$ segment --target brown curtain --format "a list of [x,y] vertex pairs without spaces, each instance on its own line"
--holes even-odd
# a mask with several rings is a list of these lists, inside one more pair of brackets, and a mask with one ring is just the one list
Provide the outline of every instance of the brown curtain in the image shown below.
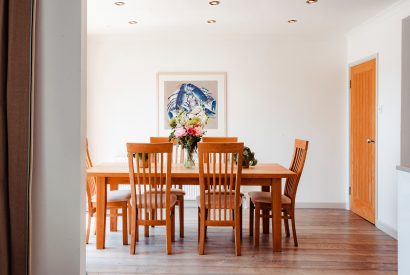
[[29,266],[29,200],[31,145],[31,114],[32,60],[32,44],[33,14],[34,0],[0,0],[0,274],[11,274],[15,275],[28,274]]

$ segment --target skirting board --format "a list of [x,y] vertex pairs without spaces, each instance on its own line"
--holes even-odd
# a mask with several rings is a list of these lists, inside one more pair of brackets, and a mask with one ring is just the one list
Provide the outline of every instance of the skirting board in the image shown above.
[[[346,204],[344,203],[305,203],[301,202],[303,203],[296,203],[296,208],[312,208],[331,209],[346,209]],[[185,200],[185,207],[197,207],[197,205],[196,201],[192,200]]]
[[337,209],[346,209],[346,203],[316,203],[302,202],[300,203],[296,202],[296,208],[318,208]]
[[398,239],[398,235],[397,230],[388,225],[384,224],[383,222],[377,221],[376,222],[376,227],[393,238],[397,240]]

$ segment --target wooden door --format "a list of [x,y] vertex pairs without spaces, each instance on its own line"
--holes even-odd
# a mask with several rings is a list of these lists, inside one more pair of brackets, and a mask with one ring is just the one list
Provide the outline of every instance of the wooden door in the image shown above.
[[351,78],[350,87],[350,196],[351,210],[372,223],[375,223],[375,188],[376,136],[376,59],[351,67],[350,74]]

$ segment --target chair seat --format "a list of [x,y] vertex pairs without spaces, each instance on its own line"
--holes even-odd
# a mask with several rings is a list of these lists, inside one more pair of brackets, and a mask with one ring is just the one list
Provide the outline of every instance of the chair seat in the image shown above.
[[175,188],[171,188],[171,194],[173,194],[177,196],[180,195],[184,195],[186,194],[184,190],[183,189]]
[[[223,209],[225,208],[225,199],[226,201],[226,208],[228,209],[234,209],[235,207],[234,203],[235,199],[235,196],[233,195],[229,196],[221,195],[222,196],[216,195],[217,196],[211,195],[210,198],[210,206],[209,208],[208,200],[208,196],[206,196],[205,201],[205,208],[218,209],[220,208]],[[200,196],[196,196],[196,201],[198,205],[199,208],[200,206]],[[239,199],[238,204],[238,206],[240,206],[243,200]],[[231,200],[232,207],[230,208],[230,202]],[[219,205],[219,199],[221,199],[221,203]]]
[[[131,196],[131,194],[129,190],[115,190],[113,191],[107,191],[107,203],[114,202],[126,202],[130,200]],[[92,198],[92,202],[95,203],[96,203],[96,196],[95,194]]]
[[[270,192],[250,192],[249,195],[252,202],[257,203],[262,203],[271,204],[272,201]],[[291,199],[285,195],[282,194],[281,197],[281,204],[284,205],[290,205],[291,203]]]
[[[166,196],[164,193],[162,196],[162,205],[160,204],[161,202],[161,196],[160,194],[154,195],[156,194],[151,194],[151,199],[149,198],[149,194],[147,194],[147,196],[146,201],[147,205],[145,205],[145,199],[143,194],[141,197],[141,204],[140,201],[140,196],[138,195],[136,196],[137,202],[138,207],[147,208],[155,208],[155,206],[158,208],[165,208]],[[176,195],[174,194],[170,194],[170,207],[171,207],[175,206],[177,199]],[[156,206],[155,203],[155,195],[156,197]]]

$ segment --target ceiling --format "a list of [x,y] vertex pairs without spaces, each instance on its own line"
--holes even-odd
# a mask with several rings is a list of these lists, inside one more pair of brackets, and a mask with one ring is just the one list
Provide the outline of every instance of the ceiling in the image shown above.
[[[342,34],[399,1],[396,0],[320,0],[315,4],[306,4],[306,0],[220,0],[220,5],[216,6],[209,5],[209,0],[88,0],[88,33],[92,33],[163,34],[216,34],[283,35],[315,35]],[[114,1],[123,1],[126,5],[119,6],[115,5]],[[297,19],[298,23],[292,24],[287,22],[291,19]],[[206,23],[211,19],[217,20],[215,24]],[[137,21],[137,24],[129,24],[128,21]]]

